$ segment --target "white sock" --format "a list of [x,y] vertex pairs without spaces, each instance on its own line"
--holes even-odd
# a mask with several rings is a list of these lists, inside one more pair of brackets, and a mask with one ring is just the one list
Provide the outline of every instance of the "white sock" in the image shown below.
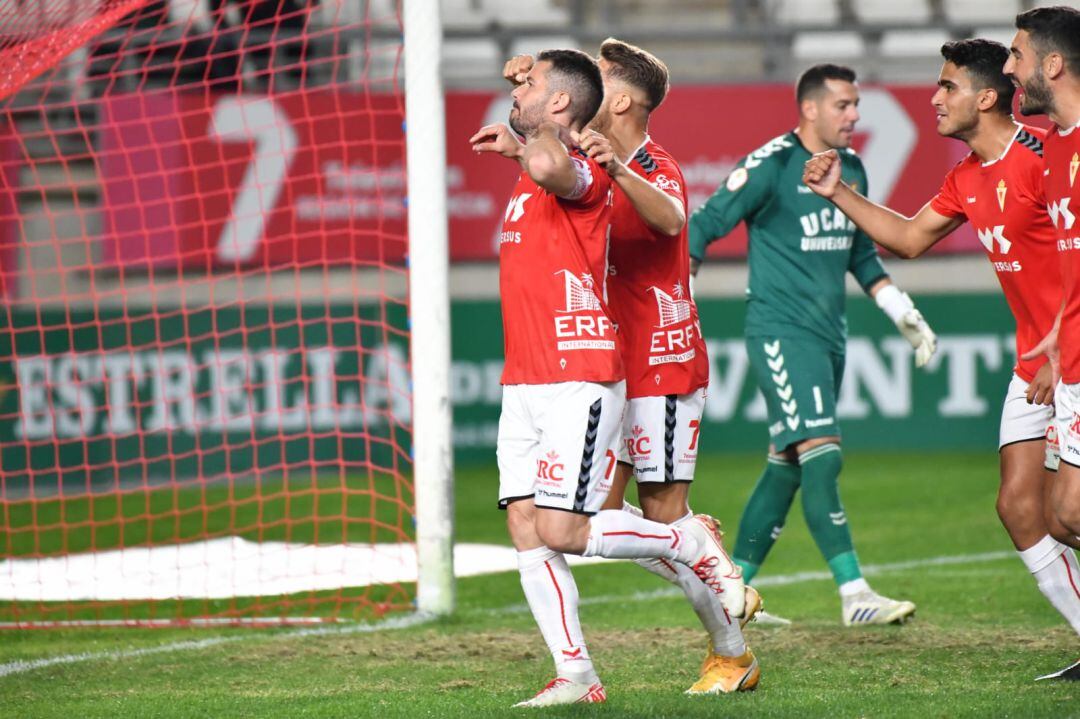
[[595,683],[598,679],[586,647],[578,614],[578,590],[564,556],[545,547],[517,552],[521,582],[527,602],[555,661],[557,676],[581,683]]
[[671,526],[651,521],[622,510],[603,510],[591,517],[588,541],[583,556],[600,556],[610,558],[635,559],[642,558],[662,558],[688,563],[696,559],[700,549],[696,538]]
[[[686,565],[661,558],[633,560],[640,566],[681,589],[712,640],[714,653],[723,656],[740,656],[746,652],[746,644],[738,622],[732,620],[724,608],[717,594],[710,590]],[[694,517],[691,513],[673,523],[675,526]],[[624,503],[623,511],[634,512],[637,508]]]
[[1033,546],[1018,553],[1020,557],[1036,580],[1039,589],[1050,602],[1063,616],[1076,632],[1080,635],[1080,569],[1075,554],[1070,548],[1047,535]]
[[858,579],[849,581],[839,585],[839,592],[842,599],[845,599],[863,592],[872,591],[866,579],[861,577]]

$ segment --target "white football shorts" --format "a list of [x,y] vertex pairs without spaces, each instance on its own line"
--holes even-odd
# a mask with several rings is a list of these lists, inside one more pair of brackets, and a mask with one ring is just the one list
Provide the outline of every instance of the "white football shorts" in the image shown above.
[[1002,410],[999,437],[999,450],[1006,445],[1045,438],[1047,443],[1046,449],[1045,468],[1056,471],[1058,464],[1054,411],[1054,405],[1028,404],[1026,396],[1029,383],[1014,373],[1008,387]]
[[600,510],[610,490],[625,405],[625,382],[597,383],[579,381],[538,385],[504,385],[497,443],[497,456],[500,475],[499,506],[504,509],[515,500],[533,498],[537,507],[557,509],[590,515]]
[[639,397],[628,400],[618,460],[632,466],[634,476],[639,483],[689,482],[693,480],[697,457],[700,425],[706,398],[705,387],[683,395]]
[[1059,445],[1060,460],[1074,466],[1080,467],[1080,384],[1067,384],[1059,382],[1055,395],[1055,419],[1057,440]]

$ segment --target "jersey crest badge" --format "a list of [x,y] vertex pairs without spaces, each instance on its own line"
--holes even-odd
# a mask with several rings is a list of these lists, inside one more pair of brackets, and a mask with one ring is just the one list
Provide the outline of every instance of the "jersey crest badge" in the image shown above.
[[726,185],[727,189],[732,192],[738,191],[746,182],[748,178],[748,171],[744,168],[737,168],[731,172],[731,173],[728,177]]
[[1007,191],[1005,180],[1001,179],[998,184],[996,190],[997,198],[1000,210],[1004,213],[1004,208]]
[[1070,187],[1073,186],[1077,173],[1080,168],[1080,153],[1074,153],[1070,163]]

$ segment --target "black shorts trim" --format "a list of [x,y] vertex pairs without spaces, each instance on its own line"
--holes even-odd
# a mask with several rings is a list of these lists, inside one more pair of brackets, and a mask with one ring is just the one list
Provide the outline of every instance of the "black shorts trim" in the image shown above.
[[526,495],[516,496],[504,498],[500,498],[497,505],[498,509],[505,511],[509,505],[515,502],[527,499],[533,499],[536,494],[530,494]]
[[588,489],[593,467],[594,458],[597,448],[597,441],[598,428],[602,410],[602,398],[598,398],[590,407],[584,435],[584,442],[578,480],[574,498],[573,510],[577,513],[584,513],[583,508],[587,498]]
[[595,515],[597,512],[586,511],[582,509],[574,508],[555,507],[536,504],[537,509],[542,509],[566,512],[568,513],[586,516],[590,517]]
[[677,395],[670,394],[665,397],[665,420],[664,439],[665,483],[670,483],[674,481],[674,436],[677,423],[676,413],[677,407]]
[[635,478],[636,483],[639,485],[660,485],[662,486],[672,484],[692,484],[694,480],[692,479],[674,479],[661,481],[649,480],[642,481]]
[[1014,440],[1010,442],[1004,444],[999,447],[999,452],[1006,447],[1012,446],[1012,445],[1036,441],[1045,441],[1046,439],[1045,435],[1039,435],[1041,436],[1033,437],[1028,439]]

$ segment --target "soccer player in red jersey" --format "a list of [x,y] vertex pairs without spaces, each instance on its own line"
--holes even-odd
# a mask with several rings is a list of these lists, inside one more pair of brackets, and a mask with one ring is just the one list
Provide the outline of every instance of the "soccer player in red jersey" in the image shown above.
[[[1056,421],[1061,463],[1051,502],[1059,520],[1075,535],[1080,536],[1080,280],[1080,223],[1075,221],[1080,209],[1080,28],[1080,9],[1059,6],[1033,9],[1016,16],[1017,30],[1004,71],[1022,91],[1020,107],[1022,115],[1047,114],[1053,123],[1044,143],[1044,188],[1047,210],[1054,226],[1060,256],[1064,297],[1058,325],[1035,350],[1048,352],[1052,361],[1059,359],[1061,380],[1055,392]],[[1043,678],[1080,680],[1080,660]],[[1073,573],[1073,588],[1080,586],[1080,576]]]
[[906,259],[919,256],[966,221],[971,223],[987,252],[1016,321],[1017,364],[1004,401],[1000,429],[1000,484],[996,509],[1019,554],[1045,596],[1080,634],[1080,569],[1070,544],[1077,547],[1076,537],[1058,521],[1048,501],[1058,463],[1053,438],[1053,371],[1045,357],[1022,359],[1023,354],[1038,343],[1051,329],[1061,302],[1060,272],[1053,226],[1043,195],[1043,130],[1016,123],[1011,114],[1014,87],[1001,70],[1009,51],[1001,44],[980,38],[947,43],[940,49],[945,60],[933,99],[939,134],[964,141],[972,151],[948,173],[939,192],[913,218],[904,217],[853,192],[840,181],[835,153],[819,154],[806,163],[804,180],[815,192],[828,198],[875,241]]
[[[627,377],[627,407],[613,483],[605,508],[630,511],[655,521],[678,526],[695,520],[687,500],[697,458],[698,431],[704,406],[709,364],[695,305],[688,292],[689,260],[686,232],[687,204],[684,178],[676,161],[648,135],[649,116],[663,101],[669,88],[668,67],[651,53],[611,37],[601,45],[598,61],[605,87],[604,103],[580,140],[580,148],[606,169],[614,184],[608,292],[613,319],[618,327]],[[755,689],[760,679],[760,667],[744,640],[740,626],[762,605],[756,591],[747,587],[747,607],[741,619],[728,614],[716,596],[687,567],[662,559],[637,559],[639,565],[682,589],[709,635],[710,647],[699,678],[689,693],[723,693]],[[513,84],[522,79],[535,62],[529,55],[513,57],[504,67],[504,77]],[[624,492],[631,476],[637,479],[642,510],[624,502]]]
[[500,284],[505,352],[504,385],[497,449],[500,476],[499,505],[507,510],[508,530],[517,550],[524,594],[555,661],[557,678],[521,707],[604,701],[606,695],[588,655],[577,614],[578,593],[563,553],[620,558],[660,558],[689,566],[736,616],[743,611],[744,587],[711,522],[697,520],[673,527],[617,510],[602,510],[610,484],[625,405],[625,377],[616,330],[607,303],[607,257],[612,183],[608,173],[579,149],[573,149],[573,138],[593,118],[603,99],[603,81],[596,61],[576,50],[551,50],[538,54],[536,63],[512,93],[511,129],[501,124],[482,127],[470,140],[475,151],[496,153],[519,163],[522,171],[506,210],[500,244]]

